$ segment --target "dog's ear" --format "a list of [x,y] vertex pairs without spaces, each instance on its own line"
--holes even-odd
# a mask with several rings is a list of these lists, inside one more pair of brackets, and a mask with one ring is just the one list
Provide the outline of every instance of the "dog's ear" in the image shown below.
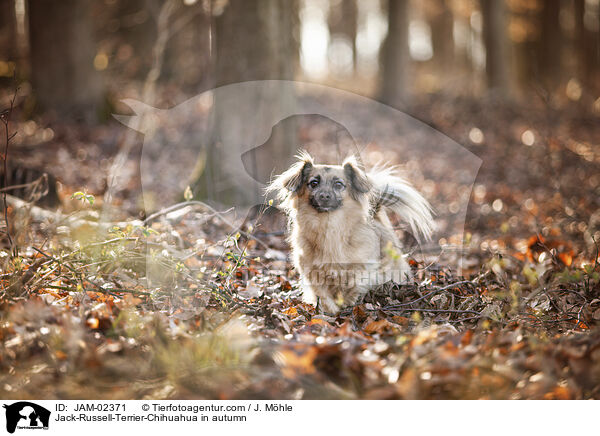
[[300,161],[290,167],[290,169],[285,172],[280,176],[282,179],[281,183],[284,188],[291,192],[300,194],[306,183],[313,166],[312,161]]
[[267,194],[271,192],[276,192],[279,199],[282,200],[290,193],[301,195],[314,164],[312,157],[307,152],[302,152],[297,156],[299,160],[283,173],[275,178],[267,187],[266,190]]
[[350,185],[350,195],[356,200],[358,199],[359,195],[368,192],[371,188],[371,184],[368,179],[360,164],[359,164],[354,156],[346,159],[343,163],[343,167],[346,179],[347,179]]

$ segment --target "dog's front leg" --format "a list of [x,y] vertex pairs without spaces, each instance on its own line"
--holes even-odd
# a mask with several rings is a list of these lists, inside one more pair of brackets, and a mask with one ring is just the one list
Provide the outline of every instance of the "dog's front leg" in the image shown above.
[[334,314],[338,312],[339,308],[330,294],[326,290],[321,288],[317,285],[312,285],[306,281],[301,282],[302,296],[303,301],[316,307],[322,309],[325,313]]
[[340,307],[332,297],[328,295],[324,295],[323,297],[319,297],[319,304],[321,309],[323,313],[330,315],[336,315],[340,311]]

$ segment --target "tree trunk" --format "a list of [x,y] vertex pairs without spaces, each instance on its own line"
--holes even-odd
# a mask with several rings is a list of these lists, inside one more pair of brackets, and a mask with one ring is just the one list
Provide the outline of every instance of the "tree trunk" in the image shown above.
[[288,61],[294,46],[293,40],[292,17],[292,3],[273,0],[254,0],[250,2],[241,0],[230,0],[224,11],[216,20],[216,80],[217,86],[243,81],[293,78],[292,64]]
[[204,9],[202,2],[187,6],[183,4],[178,15],[178,20],[188,19],[191,21],[183,28],[176,32],[169,38],[165,54],[165,60],[161,74],[161,78],[175,83],[180,90],[189,93],[193,93],[210,88],[211,61],[210,57],[211,53],[210,28],[212,18]]
[[382,81],[380,91],[380,100],[386,104],[401,105],[406,102],[408,95],[407,85],[409,58],[408,45],[408,0],[388,0],[388,32],[383,45],[381,55]]
[[575,30],[573,50],[576,54],[577,60],[577,77],[583,82],[589,84],[593,83],[594,77],[594,70],[600,65],[599,60],[598,51],[600,47],[598,39],[600,36],[600,31],[596,31],[596,40],[593,32],[586,28],[585,21],[585,0],[575,0],[574,4],[575,26]]
[[[532,86],[539,87],[540,78],[539,63],[539,35],[535,32],[522,32],[522,34],[516,33],[511,40],[511,77],[513,89],[522,95],[532,92]],[[535,29],[539,30],[539,13],[537,10],[533,11],[521,11],[512,7],[508,9],[510,20],[523,23],[520,27],[528,29]]]
[[358,21],[358,8],[356,0],[341,0],[338,5],[329,7],[328,24],[330,35],[333,38],[340,36],[348,40],[352,50],[353,63],[352,67],[354,72],[356,70],[357,56],[356,40]]
[[542,4],[543,6],[541,14],[541,35],[538,42],[539,46],[538,50],[539,56],[539,70],[542,81],[551,91],[557,85],[560,79],[561,67],[561,60],[562,38],[560,24],[559,20],[561,4],[561,0],[545,0]]
[[37,108],[46,111],[53,111],[58,115],[91,122],[96,120],[102,103],[103,91],[100,75],[94,68],[95,45],[93,37],[93,27],[91,17],[92,0],[62,0],[58,2],[47,0],[29,0],[29,23],[33,90],[35,94]]
[[[144,80],[153,63],[153,46],[158,37],[156,20],[152,16],[150,4],[147,0],[128,0],[126,1],[120,1],[115,5],[113,14],[110,19],[118,23],[118,37],[125,43],[131,46],[133,54],[132,58],[136,58],[135,62],[128,62],[127,66],[128,74],[139,80]],[[107,38],[114,37],[114,32],[110,31],[107,25],[101,29],[105,32],[102,37]],[[150,104],[154,102],[145,102]]]
[[509,58],[507,54],[507,37],[506,32],[507,26],[504,2],[498,1],[480,0],[483,19],[483,33],[486,55],[486,71],[487,85],[490,90],[497,91],[499,95],[506,95],[509,90]]
[[[17,34],[15,8],[14,0],[0,0],[0,61],[14,61],[17,56]],[[7,75],[10,73],[6,71]]]
[[438,67],[445,71],[453,64],[454,49],[453,28],[454,20],[452,12],[445,0],[436,0],[434,3],[435,9],[431,14],[429,18],[431,31],[434,61]]
[[[249,81],[264,80],[293,80],[298,48],[294,35],[296,5],[294,1],[264,0],[229,0],[222,14],[216,18],[214,39],[215,59],[214,70],[216,87]],[[241,167],[241,150],[232,138],[245,142],[244,146],[261,144],[264,139],[257,136],[264,128],[271,129],[273,125],[265,126],[283,105],[293,105],[294,96],[292,87],[283,91],[276,84],[272,87],[257,84],[253,95],[240,96],[233,92],[216,92],[213,109],[212,138],[204,151],[204,169],[192,184],[196,196],[226,204],[241,205],[257,197],[256,186],[239,186],[239,170],[255,174],[274,171],[274,168],[262,168],[260,160],[252,162],[253,168]],[[296,133],[293,123],[287,123],[285,128],[274,131],[271,143],[275,144],[271,154],[274,162],[287,162],[297,150]]]

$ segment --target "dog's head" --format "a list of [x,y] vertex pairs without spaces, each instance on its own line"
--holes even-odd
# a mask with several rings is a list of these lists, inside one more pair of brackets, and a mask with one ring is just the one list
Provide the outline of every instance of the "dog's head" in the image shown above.
[[296,197],[300,201],[304,200],[315,210],[320,213],[331,212],[341,208],[347,201],[359,201],[371,189],[371,185],[364,171],[353,156],[347,159],[340,165],[323,165],[315,164],[313,159],[307,152],[302,152],[298,157],[298,161],[282,174],[276,177],[267,188],[267,192],[276,192],[280,200],[284,201],[291,197]]

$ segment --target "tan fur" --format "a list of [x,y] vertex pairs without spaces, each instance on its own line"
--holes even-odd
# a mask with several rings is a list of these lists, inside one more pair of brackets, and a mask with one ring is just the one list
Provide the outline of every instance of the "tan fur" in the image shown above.
[[[289,217],[291,229],[290,240],[294,265],[300,273],[304,300],[315,305],[318,296],[321,307],[327,312],[334,313],[344,306],[353,304],[370,290],[391,280],[401,283],[411,278],[410,268],[401,253],[400,245],[384,209],[375,212],[371,210],[373,183],[354,160],[346,160],[343,165],[315,165],[310,156],[303,154],[300,161],[272,182],[268,190],[277,192]],[[338,177],[346,182],[346,188],[342,195],[342,207],[326,212],[319,212],[309,203],[309,191],[302,177],[302,171],[306,164],[305,176]],[[351,191],[351,181],[344,169],[344,165],[351,165],[356,174],[367,182],[367,192]]]

